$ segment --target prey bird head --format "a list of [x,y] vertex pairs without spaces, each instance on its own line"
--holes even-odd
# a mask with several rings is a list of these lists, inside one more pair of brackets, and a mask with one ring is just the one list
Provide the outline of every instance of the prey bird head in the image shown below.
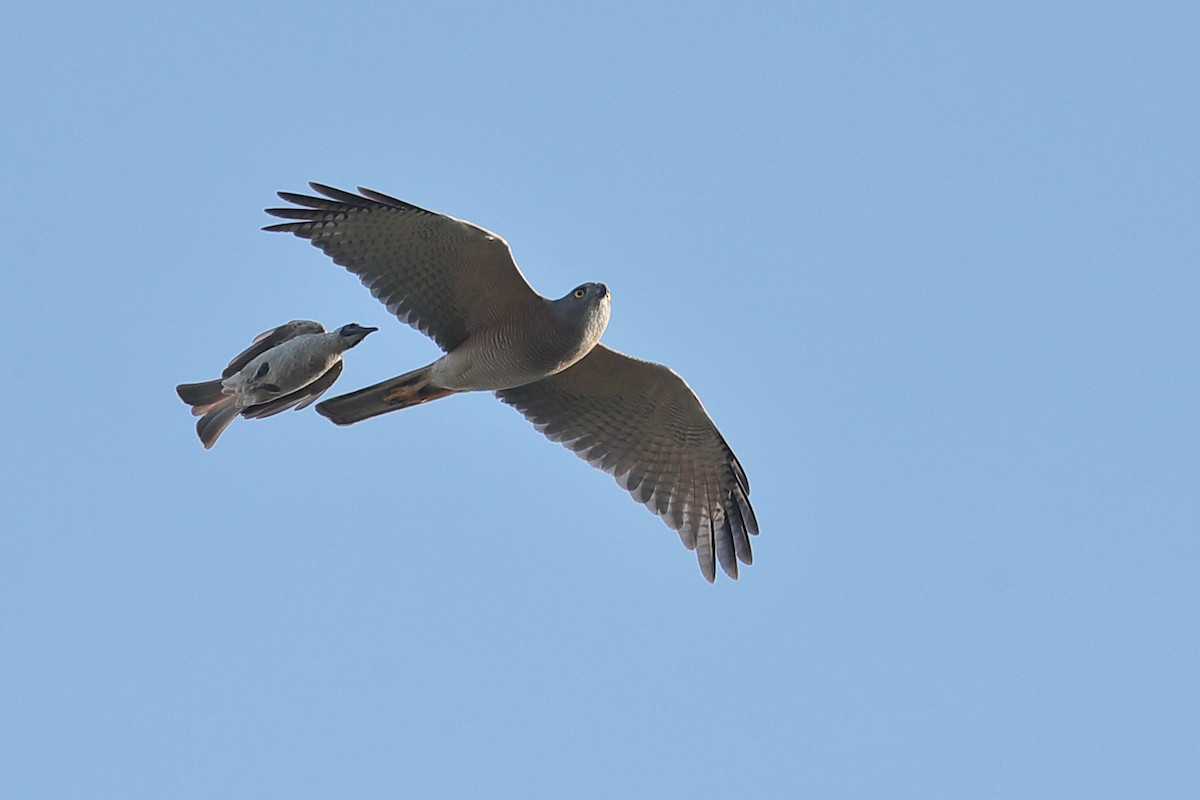
[[370,333],[378,330],[378,328],[372,327],[362,326],[356,323],[350,323],[339,328],[338,333],[340,337],[345,337],[349,342],[346,349],[353,347],[363,340]]

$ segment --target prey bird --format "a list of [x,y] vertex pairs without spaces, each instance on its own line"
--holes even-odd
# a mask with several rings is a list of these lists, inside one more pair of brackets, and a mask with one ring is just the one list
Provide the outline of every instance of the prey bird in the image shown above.
[[696,552],[703,575],[712,583],[717,562],[732,579],[738,576],[738,562],[752,563],[749,535],[758,534],[746,473],[689,385],[670,368],[619,353],[598,342],[610,317],[610,294],[604,283],[583,283],[559,299],[541,297],[524,279],[504,238],[469,222],[433,212],[366,188],[356,194],[311,182],[317,196],[280,192],[279,196],[292,206],[266,209],[269,214],[289,221],[264,228],[305,238],[357,277],[396,317],[431,337],[446,354],[432,363],[361,390],[319,403],[317,411],[342,426],[461,392],[489,391],[521,412],[539,431],[615,477],[617,483],[679,534],[684,545]]
[[228,425],[239,414],[246,418],[268,417],[291,408],[302,409],[316,400],[337,380],[343,369],[342,353],[355,346],[376,329],[351,323],[329,333],[321,323],[306,320],[295,320],[264,332],[254,339],[252,345],[233,359],[222,373],[221,378],[205,382],[180,384],[176,388],[179,397],[192,407],[193,415],[200,416],[195,429],[205,449],[211,448]]

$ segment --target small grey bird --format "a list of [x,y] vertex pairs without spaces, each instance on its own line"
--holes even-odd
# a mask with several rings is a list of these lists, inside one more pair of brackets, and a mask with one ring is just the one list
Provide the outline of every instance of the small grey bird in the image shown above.
[[263,418],[294,408],[299,410],[314,402],[337,380],[343,369],[342,353],[355,346],[377,328],[350,323],[328,333],[320,322],[295,320],[261,333],[249,347],[231,361],[219,379],[198,383],[181,384],[175,388],[180,398],[192,407],[193,415],[200,416],[195,429],[205,449],[211,448],[224,430],[239,413],[246,418]]
[[264,228],[305,238],[353,274],[398,318],[434,339],[446,355],[421,368],[318,405],[316,410],[341,426],[465,391],[489,391],[524,414],[540,432],[606,472],[679,535],[685,547],[696,552],[703,575],[713,582],[717,562],[732,579],[738,575],[738,562],[751,563],[750,535],[759,533],[744,470],[689,385],[670,368],[624,355],[598,342],[610,317],[610,293],[602,283],[583,283],[556,301],[537,294],[521,273],[504,238],[469,222],[436,213],[362,187],[358,195],[312,182],[311,186],[321,197],[282,192],[278,195],[294,206],[267,209],[267,213],[290,221]]

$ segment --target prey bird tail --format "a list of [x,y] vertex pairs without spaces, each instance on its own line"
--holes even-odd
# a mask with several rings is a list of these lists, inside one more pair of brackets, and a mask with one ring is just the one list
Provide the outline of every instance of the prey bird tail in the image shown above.
[[430,365],[419,369],[348,394],[338,396],[320,403],[315,407],[318,412],[339,425],[349,425],[385,413],[421,404],[453,394],[455,391],[430,384]]
[[211,381],[181,384],[176,387],[177,393],[182,401],[192,406],[192,413],[197,416],[204,414],[209,408],[227,396],[222,393],[222,378]]
[[196,431],[205,449],[210,449],[225,429],[239,413],[241,409],[237,404],[234,397],[226,395],[223,399],[203,407],[205,412],[197,422]]

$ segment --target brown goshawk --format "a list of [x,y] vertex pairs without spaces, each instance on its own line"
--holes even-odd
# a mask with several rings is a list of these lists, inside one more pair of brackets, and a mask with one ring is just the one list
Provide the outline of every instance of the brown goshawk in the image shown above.
[[693,391],[677,373],[665,366],[624,355],[598,342],[610,315],[610,293],[602,283],[584,283],[556,301],[540,296],[524,279],[504,238],[466,221],[435,213],[368,189],[352,193],[313,183],[316,196],[279,192],[291,206],[266,211],[289,221],[264,228],[303,237],[352,273],[399,319],[431,337],[446,354],[427,366],[317,405],[317,411],[341,426],[464,391],[489,391],[524,414],[539,431],[615,477],[617,483],[679,533],[684,546],[696,552],[703,575],[712,582],[717,562],[730,577],[737,578],[738,562],[752,563],[750,536],[758,533],[745,472]]

